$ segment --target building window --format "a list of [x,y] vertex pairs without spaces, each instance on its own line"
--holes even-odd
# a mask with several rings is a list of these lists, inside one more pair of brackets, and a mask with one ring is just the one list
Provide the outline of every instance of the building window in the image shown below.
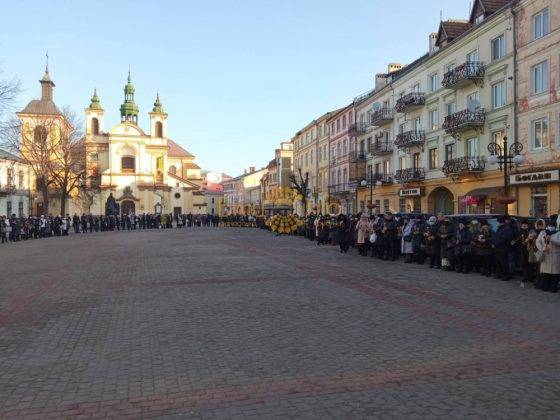
[[549,33],[549,12],[547,7],[538,13],[532,16],[532,31],[533,39],[537,39],[543,37]]
[[414,171],[418,171],[420,167],[420,154],[421,153],[417,152],[415,154],[414,152],[412,159],[413,167]]
[[7,201],[6,204],[6,214],[9,218],[12,214],[12,203],[11,201]]
[[390,211],[389,203],[389,199],[385,199],[383,200],[384,212],[386,213]]
[[476,50],[469,52],[466,56],[466,61],[471,63],[476,62],[480,61],[479,60],[478,50]]
[[446,104],[446,115],[448,116],[454,114],[456,111],[456,102],[451,102]]
[[540,186],[538,187],[531,188],[531,216],[539,218],[548,216],[548,193],[547,186]]
[[491,56],[493,61],[498,60],[504,57],[505,55],[505,39],[503,34],[496,38],[491,41]]
[[177,169],[174,165],[171,165],[169,168],[169,173],[173,175],[176,175]]
[[337,119],[336,124],[336,128],[337,134],[340,130],[340,119]]
[[498,130],[500,131],[493,132],[492,135],[492,140],[493,142],[498,144],[501,148],[503,148],[504,140],[504,135],[505,135],[503,130]]
[[24,205],[23,201],[20,201],[18,204],[18,217],[24,217]]
[[429,111],[429,115],[430,129],[432,130],[436,130],[438,127],[438,113],[437,109],[434,109]]
[[135,171],[135,158],[133,157],[127,156],[123,156],[121,159],[121,171],[124,173],[134,173]]
[[531,131],[532,143],[533,149],[540,149],[548,147],[548,118],[542,118],[537,120],[532,121],[531,126]]
[[343,156],[346,156],[348,151],[347,148],[347,139],[344,139],[342,143],[343,145]]
[[466,141],[466,156],[470,158],[472,158],[478,156],[479,150],[479,142],[478,138],[471,138]]
[[163,137],[163,130],[162,123],[159,121],[158,120],[155,124],[155,127],[156,137]]
[[399,158],[399,169],[402,170],[406,169],[406,157],[402,156],[400,157]]
[[390,175],[391,173],[391,162],[388,160],[384,162],[384,174],[386,175]]
[[93,135],[98,135],[99,133],[99,122],[97,118],[92,118],[91,123],[91,130]]
[[14,175],[13,170],[12,168],[8,168],[7,171],[7,184],[8,186],[13,187],[14,185]]
[[406,213],[406,198],[399,198],[399,212],[402,213]]
[[434,91],[438,90],[438,78],[437,73],[435,73],[429,76],[429,88],[430,92],[434,92]]
[[500,108],[506,105],[506,97],[505,82],[503,80],[499,82],[492,85],[492,105],[494,109]]
[[454,156],[454,145],[452,144],[446,144],[445,147],[444,152],[445,150],[445,161],[447,162],[452,160]]
[[531,68],[531,92],[533,95],[542,93],[548,90],[548,61],[544,61],[536,65]]
[[437,147],[435,147],[429,149],[429,169],[433,170],[438,168],[438,151]]

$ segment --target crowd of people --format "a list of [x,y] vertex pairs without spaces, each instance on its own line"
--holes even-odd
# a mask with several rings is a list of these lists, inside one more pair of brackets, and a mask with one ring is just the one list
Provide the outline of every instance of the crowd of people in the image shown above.
[[77,214],[63,216],[40,216],[18,217],[14,214],[10,217],[0,216],[0,244],[25,240],[62,236],[68,236],[71,231],[76,234],[83,233],[132,230],[141,229],[162,229],[190,227],[212,227],[220,225],[220,219],[217,215],[205,214],[182,214],[178,215],[168,214],[153,214],[145,213],[138,215],[131,213],[127,215],[116,215],[102,216],[83,213],[81,216]]
[[546,291],[557,292],[560,275],[560,220],[556,214],[547,219],[531,220],[506,216],[496,216],[494,226],[485,217],[467,217],[416,215],[395,215],[389,212],[385,214],[368,216],[364,213],[348,217],[344,215],[326,217],[311,215],[307,217],[302,234],[319,245],[338,245],[341,253],[347,253],[351,247],[356,248],[360,255],[392,261],[402,258],[406,264],[427,264],[430,268],[465,273],[476,272],[481,275],[503,280],[509,280],[521,275],[522,284],[532,283],[535,287]]

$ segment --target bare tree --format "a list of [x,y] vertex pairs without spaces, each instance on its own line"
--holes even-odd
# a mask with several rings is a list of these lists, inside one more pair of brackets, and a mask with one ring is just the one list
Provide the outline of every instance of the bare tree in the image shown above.
[[66,205],[67,199],[73,195],[77,196],[79,189],[83,186],[86,175],[86,160],[85,139],[81,131],[78,127],[82,126],[81,122],[73,111],[66,107],[63,110],[63,123],[60,127],[56,145],[53,149],[53,153],[50,165],[51,178],[53,179],[53,187],[60,195],[61,205],[60,212],[61,216],[66,214]]
[[51,172],[51,164],[53,153],[53,148],[56,142],[51,140],[55,129],[50,118],[40,118],[38,117],[24,125],[20,120],[14,118],[5,123],[3,130],[2,143],[2,147],[20,157],[23,163],[28,165],[32,177],[35,181],[35,188],[42,195],[43,210],[43,214],[49,214],[49,191],[53,189],[54,181]]
[[[0,124],[2,124],[7,113],[13,110],[13,105],[16,97],[20,91],[20,81],[15,78],[10,79],[0,79]],[[0,74],[2,71],[0,68]]]
[[49,214],[49,203],[52,196],[59,196],[61,203],[60,212],[65,215],[67,198],[77,191],[85,176],[86,167],[85,141],[82,137],[81,132],[77,129],[81,124],[73,113],[65,108],[61,115],[38,115],[26,118],[24,125],[19,119],[12,119],[5,125],[2,138],[2,146],[21,158],[23,162],[29,166],[32,177],[35,181],[35,188],[41,195],[43,207],[43,214]]
[[304,210],[304,214],[307,215],[307,196],[309,180],[309,173],[307,172],[303,175],[300,167],[298,170],[299,180],[293,172],[290,176],[291,186],[302,196],[302,202]]

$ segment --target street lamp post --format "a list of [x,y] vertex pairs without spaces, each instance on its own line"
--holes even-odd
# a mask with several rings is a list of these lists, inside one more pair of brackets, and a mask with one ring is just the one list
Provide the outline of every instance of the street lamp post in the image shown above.
[[[503,145],[498,144],[497,142],[493,142],[488,145],[488,150],[491,154],[487,161],[491,164],[498,164],[501,171],[503,171],[504,177],[504,196],[508,198],[509,188],[509,171],[513,169],[514,167],[523,163],[523,157],[521,154],[523,147],[521,143],[516,141],[508,146],[507,137],[504,136],[503,141]],[[506,198],[504,199],[505,209],[505,214],[508,215],[508,201],[513,202]]]
[[[373,170],[374,169],[370,168],[369,179],[369,202],[368,207],[371,216],[373,213],[373,193],[374,183]],[[362,187],[366,187],[368,185],[368,181],[364,179],[361,183]]]

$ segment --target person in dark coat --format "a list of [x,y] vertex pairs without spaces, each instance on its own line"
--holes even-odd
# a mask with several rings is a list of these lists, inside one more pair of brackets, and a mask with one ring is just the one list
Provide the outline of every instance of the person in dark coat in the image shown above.
[[343,218],[339,218],[337,223],[336,238],[339,245],[341,253],[347,253],[349,248],[349,241],[350,231],[348,222]]
[[435,216],[431,216],[427,221],[423,235],[424,236],[425,252],[430,260],[430,268],[441,268],[440,249],[440,240],[437,234],[437,220]]
[[512,273],[510,272],[509,255],[511,248],[511,243],[513,238],[510,226],[506,222],[505,217],[501,216],[498,219],[498,230],[494,233],[493,240],[493,247],[495,255],[496,278],[506,281],[512,279]]
[[454,243],[453,245],[454,230],[453,226],[448,218],[444,218],[440,224],[438,228],[437,235],[440,240],[440,247],[441,265],[443,270],[449,271],[453,270],[453,257]]
[[391,212],[387,212],[384,218],[383,229],[382,228],[383,237],[384,259],[394,261],[398,258],[399,250],[397,246],[398,241],[398,229],[397,224]]
[[461,273],[469,273],[471,269],[471,263],[472,243],[471,245],[472,236],[470,230],[466,226],[466,220],[460,220],[458,224],[458,229],[455,231],[454,242],[455,271]]

